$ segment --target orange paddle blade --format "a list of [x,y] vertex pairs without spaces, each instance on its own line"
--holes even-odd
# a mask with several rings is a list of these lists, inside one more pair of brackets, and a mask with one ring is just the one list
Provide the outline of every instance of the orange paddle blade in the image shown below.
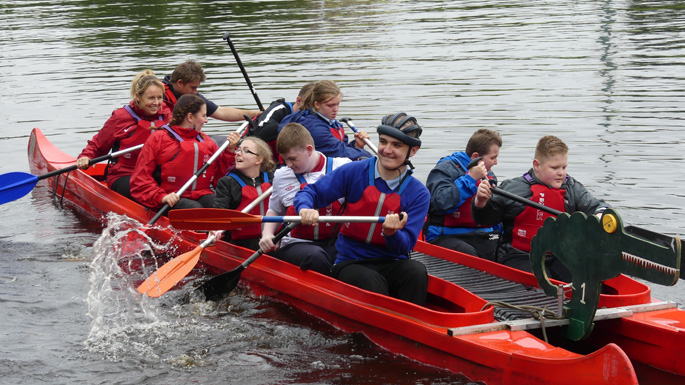
[[240,228],[250,224],[261,223],[263,217],[235,210],[206,208],[199,208],[197,209],[185,209],[171,210],[168,215],[171,225],[179,229],[207,231],[216,230],[232,230]]
[[165,264],[143,282],[137,289],[140,293],[151,297],[156,298],[167,292],[179,282],[195,267],[198,262],[203,249],[203,246],[197,246],[194,250],[185,253],[171,260]]

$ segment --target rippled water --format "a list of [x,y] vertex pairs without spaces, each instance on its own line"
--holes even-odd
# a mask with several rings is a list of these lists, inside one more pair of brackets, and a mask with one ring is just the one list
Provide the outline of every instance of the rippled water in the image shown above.
[[[673,235],[683,234],[683,142],[685,50],[685,8],[679,1],[349,1],[199,1],[0,0],[0,90],[4,96],[0,112],[0,172],[27,171],[26,146],[31,128],[40,127],[57,146],[76,156],[114,109],[128,102],[129,83],[136,72],[149,67],[162,76],[187,57],[202,61],[209,79],[200,90],[220,105],[257,108],[222,34],[228,30],[263,104],[281,96],[292,100],[303,82],[326,78],[336,80],[346,94],[339,115],[352,117],[357,125],[372,132],[383,115],[403,110],[416,116],[424,128],[423,145],[414,162],[421,180],[440,157],[462,148],[474,129],[484,127],[498,130],[505,140],[496,172],[501,179],[516,176],[529,169],[536,140],[545,133],[560,136],[570,147],[569,173],[618,209],[626,223]],[[110,254],[100,254],[102,223],[54,207],[46,190],[36,189],[33,194],[2,206],[0,213],[0,304],[0,376],[9,383],[221,383],[453,383],[460,377],[390,355],[358,336],[343,334],[282,304],[240,292],[218,308],[204,309],[180,304],[180,290],[155,303],[143,301],[130,291],[130,275],[119,273]],[[674,288],[653,287],[657,297],[682,302],[685,288],[681,282]],[[205,127],[212,135],[229,131],[237,125],[213,121]]]

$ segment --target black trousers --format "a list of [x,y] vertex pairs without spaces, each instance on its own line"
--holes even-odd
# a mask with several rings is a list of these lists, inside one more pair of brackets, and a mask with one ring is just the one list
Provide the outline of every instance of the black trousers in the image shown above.
[[421,262],[409,259],[395,260],[388,261],[375,259],[376,260],[355,260],[342,262],[333,266],[333,276],[342,281],[366,290],[390,296],[423,306],[426,300],[428,281],[428,276],[426,268]]
[[316,271],[322,274],[330,276],[333,264],[337,258],[337,250],[334,245],[327,241],[320,242],[314,241],[312,242],[300,242],[292,243],[279,249],[276,257],[298,266],[303,270],[311,270]]
[[496,261],[496,253],[500,237],[500,233],[496,232],[491,233],[478,231],[463,234],[445,235],[441,236],[430,241],[430,243],[453,250],[493,261]]
[[[553,255],[549,254],[545,256],[545,269],[548,277],[566,282],[572,282],[572,275],[569,269],[557,258]],[[513,248],[510,248],[506,255],[500,258],[502,264],[511,267],[528,272],[532,272],[532,264],[529,257],[529,253],[524,252]]]
[[208,194],[203,196],[196,200],[181,197],[179,200],[171,209],[182,209],[205,208],[212,208],[215,198],[215,194]]
[[131,176],[129,175],[127,176],[123,176],[117,179],[112,183],[111,190],[112,190],[128,198],[129,199],[134,200],[131,195],[130,190],[130,180]]

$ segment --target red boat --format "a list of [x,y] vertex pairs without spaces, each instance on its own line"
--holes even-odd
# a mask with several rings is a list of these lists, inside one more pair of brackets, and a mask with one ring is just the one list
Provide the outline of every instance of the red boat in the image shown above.
[[[293,265],[265,255],[256,261],[242,273],[242,282],[257,293],[276,297],[324,320],[336,327],[349,332],[361,332],[381,347],[424,363],[467,375],[471,379],[492,384],[637,384],[638,380],[627,352],[633,359],[683,376],[683,359],[678,353],[683,345],[683,313],[671,304],[654,303],[647,286],[622,275],[605,283],[615,294],[602,294],[599,305],[614,308],[610,313],[630,316],[597,323],[601,331],[590,339],[600,348],[588,354],[576,353],[546,342],[525,329],[536,322],[524,321],[517,324],[496,321],[494,307],[482,309],[488,301],[461,286],[440,277],[436,263],[476,270],[514,285],[529,288],[538,287],[534,275],[420,242],[415,249],[416,257],[425,262],[430,271],[428,305],[422,307],[389,297],[365,291],[311,271],[303,271]],[[104,165],[98,165],[85,171],[78,170],[65,175],[45,179],[41,182],[58,197],[95,218],[102,219],[107,212],[124,214],[145,224],[155,213],[109,190],[102,181]],[[62,152],[49,142],[39,129],[34,129],[30,137],[28,152],[31,172],[38,175],[74,164],[75,158]],[[201,260],[217,272],[230,271],[251,255],[252,251],[220,241],[204,250]],[[163,216],[153,228],[146,229],[149,235],[164,242],[172,241],[179,254],[194,249],[207,235],[186,231],[180,232],[169,227],[169,220]]]

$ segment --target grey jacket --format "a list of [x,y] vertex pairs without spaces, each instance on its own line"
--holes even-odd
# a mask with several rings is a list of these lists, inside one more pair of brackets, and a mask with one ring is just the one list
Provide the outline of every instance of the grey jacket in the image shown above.
[[[512,242],[512,233],[515,218],[524,211],[526,205],[493,193],[490,199],[482,209],[475,206],[475,198],[472,204],[472,216],[475,222],[485,225],[490,225],[502,222],[503,226],[503,241],[505,247]],[[564,204],[564,211],[571,213],[578,211],[591,215],[601,212],[611,206],[602,200],[596,198],[578,181],[569,175],[561,187],[565,189]],[[530,182],[523,176],[503,181],[498,188],[528,199],[532,197],[531,185],[540,183],[531,167],[528,172],[534,180]]]

